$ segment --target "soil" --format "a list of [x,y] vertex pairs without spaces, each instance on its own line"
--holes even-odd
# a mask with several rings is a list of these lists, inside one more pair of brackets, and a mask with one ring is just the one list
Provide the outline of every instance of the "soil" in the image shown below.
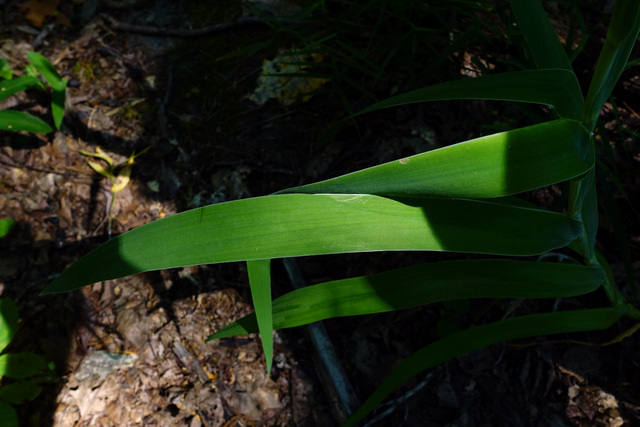
[[[219,22],[216,14],[227,17],[231,2],[221,2],[206,13],[193,2],[56,2],[39,27],[33,10],[42,12],[42,4],[31,1],[32,12],[21,7],[23,2],[2,2],[0,58],[7,58],[15,71],[24,68],[27,51],[36,50],[46,56],[69,82],[65,118],[61,130],[47,135],[0,132],[0,217],[15,218],[16,227],[0,246],[0,293],[17,303],[23,321],[9,351],[34,351],[55,364],[55,370],[39,397],[18,407],[22,425],[39,426],[331,426],[337,422],[305,328],[275,332],[274,368],[268,376],[258,336],[204,342],[211,333],[252,311],[244,264],[198,266],[144,274],[96,284],[68,294],[39,297],[46,284],[78,258],[114,235],[190,208],[266,194],[285,188],[327,178],[521,124],[544,113],[543,109],[524,112],[499,103],[479,102],[418,104],[373,113],[335,134],[329,141],[317,142],[321,132],[348,113],[336,90],[321,90],[304,102],[284,103],[272,99],[260,106],[251,100],[264,59],[272,59],[278,51],[237,52],[273,34],[274,28],[240,24],[206,37],[167,37],[162,31]],[[634,336],[608,346],[577,345],[565,339],[604,344],[633,325],[623,322],[608,331],[571,336],[552,343],[546,337],[490,347],[441,365],[404,384],[369,420],[369,425],[504,426],[603,426],[640,425],[638,338]],[[602,306],[604,298],[599,294],[559,301],[471,301],[470,306],[442,305],[381,315],[324,321],[357,400],[362,402],[398,362],[451,328],[468,327],[511,315],[553,310]],[[602,150],[602,164],[617,172],[620,184],[607,180],[623,224],[614,224],[612,212],[602,212],[599,249],[606,255],[625,290],[630,292],[624,261],[640,270],[640,224],[638,220],[640,144],[636,132],[640,117],[634,110],[640,91],[640,82],[633,66],[627,70],[601,118],[610,132],[611,150]],[[453,259],[449,254],[382,253],[297,259],[308,283],[383,271],[420,262]],[[87,154],[102,150],[119,163],[148,148],[134,160],[130,182],[112,198],[111,183],[91,168]],[[450,80],[451,73],[480,74],[473,45],[453,55],[429,81]],[[377,81],[374,92],[381,99],[412,87],[408,70]],[[46,118],[48,97],[29,91],[12,98],[13,105]],[[562,186],[551,186],[528,196],[548,208],[562,198]],[[275,261],[273,292],[276,297],[292,289],[283,265]],[[160,30],[152,36],[114,29],[113,20]],[[588,73],[597,55],[586,49],[577,64],[579,74]],[[362,95],[347,104],[354,112],[372,102]],[[628,251],[622,251],[612,228],[622,226]],[[480,60],[489,70],[501,66],[497,56]],[[585,14],[588,23],[598,22],[598,16]],[[562,35],[564,20],[553,21]]]

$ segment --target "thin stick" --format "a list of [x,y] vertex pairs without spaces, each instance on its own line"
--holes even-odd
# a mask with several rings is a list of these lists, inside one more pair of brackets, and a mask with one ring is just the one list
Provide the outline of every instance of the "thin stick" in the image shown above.
[[[343,423],[359,406],[355,392],[347,378],[334,347],[322,322],[318,322],[307,325],[310,339],[316,351],[319,366],[318,370],[321,382],[329,398],[332,412],[335,418],[339,423]],[[304,278],[295,260],[286,257],[283,262],[293,286],[297,289],[306,286]]]

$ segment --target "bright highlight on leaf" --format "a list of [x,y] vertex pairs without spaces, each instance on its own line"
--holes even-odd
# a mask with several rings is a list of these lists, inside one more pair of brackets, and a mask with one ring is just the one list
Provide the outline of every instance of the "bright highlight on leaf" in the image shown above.
[[325,181],[284,190],[276,194],[299,193],[356,193],[392,196],[423,196],[489,198],[511,195],[570,179],[585,173],[593,166],[594,156],[589,133],[577,120],[558,120],[476,139],[377,166]]
[[92,283],[146,271],[183,266],[213,263],[339,253],[375,251],[424,250],[520,255],[538,254],[567,245],[577,237],[581,228],[579,223],[557,213],[479,201],[456,199],[394,199],[369,195],[318,195],[292,194],[262,197],[217,204],[189,211],[151,223],[114,238],[78,261],[58,277],[44,290],[44,294],[69,291]]

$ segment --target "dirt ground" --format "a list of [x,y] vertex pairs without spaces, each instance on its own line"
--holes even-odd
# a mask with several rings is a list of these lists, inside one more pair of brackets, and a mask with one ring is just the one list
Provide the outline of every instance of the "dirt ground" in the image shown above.
[[[33,351],[56,363],[56,374],[37,399],[18,408],[24,426],[328,426],[337,425],[309,337],[303,328],[276,332],[274,368],[267,376],[258,336],[204,342],[210,334],[252,310],[245,266],[241,264],[192,267],[144,274],[94,285],[68,294],[40,297],[38,292],[68,265],[109,237],[193,207],[271,193],[283,188],[319,180],[492,132],[475,124],[509,116],[511,107],[481,102],[417,105],[374,113],[357,128],[347,127],[326,144],[316,144],[319,132],[346,114],[329,94],[320,93],[306,102],[287,105],[273,101],[258,106],[251,98],[265,57],[259,53],[234,62],[209,61],[198,47],[213,45],[228,53],[248,40],[257,41],[273,30],[257,25],[235,25],[207,38],[188,37],[195,12],[187,12],[190,2],[52,2],[54,15],[32,0],[30,10],[17,1],[2,2],[0,53],[17,70],[24,67],[28,50],[44,54],[68,81],[66,117],[61,130],[45,136],[0,132],[0,217],[14,217],[17,227],[0,244],[0,293],[15,300],[23,322],[10,351]],[[371,418],[368,425],[443,426],[640,426],[638,338],[634,336],[611,346],[589,346],[539,339],[491,347],[439,366],[405,384]],[[436,325],[444,319],[462,327],[494,320],[506,314],[600,306],[603,294],[556,301],[472,301],[468,311],[445,305],[354,319],[335,319],[324,322],[358,400],[362,402],[398,361],[437,338]],[[614,94],[618,118],[609,102],[602,116],[612,136],[612,155],[629,203],[616,194],[636,269],[640,269],[640,224],[638,220],[640,144],[636,136],[619,133],[619,125],[638,132],[640,82],[631,67]],[[308,283],[375,272],[420,262],[451,259],[451,255],[386,253],[304,258],[297,260]],[[130,183],[116,195],[110,225],[111,185],[90,167],[86,153],[101,149],[119,163],[150,147],[134,161]],[[624,284],[624,266],[606,214],[601,221],[600,246]],[[28,92],[0,105],[2,109],[21,105],[35,114],[48,115],[46,96]],[[605,343],[633,325],[624,323],[608,331],[570,337],[587,343]],[[274,297],[292,288],[282,264],[274,263]],[[549,206],[559,199],[563,189],[555,186],[535,192],[531,197]],[[158,30],[159,34],[143,35],[117,27],[115,20]],[[382,81],[384,97],[408,88],[400,77],[397,84]],[[474,72],[466,53],[451,59],[469,65]],[[166,37],[166,29],[184,29],[184,34]],[[360,98],[351,105],[356,110],[369,102]]]

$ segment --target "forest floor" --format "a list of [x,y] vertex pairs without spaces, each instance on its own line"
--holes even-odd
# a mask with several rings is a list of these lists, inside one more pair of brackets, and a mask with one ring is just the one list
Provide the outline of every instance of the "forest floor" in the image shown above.
[[[23,322],[10,351],[33,351],[55,363],[56,374],[37,399],[18,408],[25,426],[286,426],[328,426],[336,424],[322,380],[316,375],[315,354],[302,328],[276,332],[273,371],[267,376],[258,336],[204,342],[213,332],[251,311],[249,288],[244,264],[210,265],[147,273],[90,286],[69,294],[38,296],[44,287],[70,264],[114,235],[190,208],[266,194],[285,188],[323,179],[464,140],[495,130],[507,108],[483,102],[423,104],[387,110],[360,120],[358,129],[348,126],[327,143],[317,144],[318,133],[346,114],[328,92],[288,106],[273,100],[259,106],[252,99],[265,55],[258,52],[233,62],[208,58],[202,47],[233,54],[248,40],[257,42],[274,30],[267,27],[239,25],[205,38],[166,36],[166,29],[182,28],[193,19],[183,2],[148,2],[135,7],[113,2],[54,3],[55,17],[29,2],[56,31],[48,31],[21,2],[7,1],[2,5],[0,53],[17,71],[26,65],[26,52],[35,50],[45,55],[68,82],[66,116],[61,131],[44,135],[0,133],[0,217],[15,218],[16,227],[0,246],[0,294],[16,301]],[[503,426],[603,426],[640,425],[640,392],[639,337],[633,336],[612,346],[587,346],[542,339],[494,346],[444,364],[406,383],[375,416],[370,425]],[[554,308],[555,301],[525,301],[471,302],[471,309],[461,311],[444,305],[353,319],[336,319],[324,322],[358,399],[362,402],[396,363],[437,337],[435,325],[446,317],[455,326],[469,326],[512,313],[523,314]],[[621,127],[639,131],[640,117],[633,109],[640,97],[640,81],[632,70],[624,75],[616,98],[619,121],[608,103],[602,118],[619,143],[611,145],[631,208],[619,199],[635,268],[639,269],[640,222],[634,208],[640,200],[640,143],[638,138],[616,134]],[[297,261],[310,284],[429,261],[450,259],[451,255],[385,253],[302,258]],[[89,166],[87,153],[101,149],[118,162],[149,148],[134,161],[130,183],[116,195],[110,225],[111,184]],[[600,247],[624,283],[624,268],[606,217],[601,223]],[[29,92],[12,98],[15,104],[46,116],[47,100]],[[612,330],[570,337],[584,342],[605,343],[631,326],[625,322]],[[291,286],[282,264],[274,263],[274,297],[286,293]],[[603,298],[600,294],[563,300],[563,309],[598,306]],[[157,28],[157,35],[145,36],[118,29],[113,20]],[[532,198],[550,207],[563,191],[554,186],[533,193]],[[387,97],[410,86],[397,76],[381,84]],[[368,104],[361,100],[350,104],[356,110]],[[493,129],[482,129],[477,123],[494,123]]]

